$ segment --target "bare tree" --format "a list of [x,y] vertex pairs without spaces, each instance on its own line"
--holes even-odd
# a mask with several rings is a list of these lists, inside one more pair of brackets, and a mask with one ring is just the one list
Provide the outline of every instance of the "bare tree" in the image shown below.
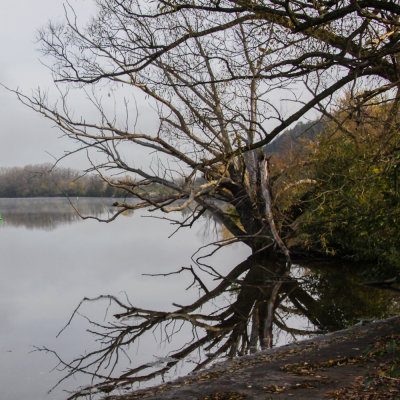
[[[96,327],[102,347],[71,362],[60,361],[67,370],[67,377],[78,372],[89,373],[95,379],[90,386],[73,394],[71,399],[108,388],[114,389],[164,373],[180,360],[200,348],[207,352],[199,363],[200,368],[222,354],[232,355],[272,346],[272,325],[276,320],[280,327],[291,331],[279,317],[279,310],[288,310],[287,301],[305,313],[320,331],[329,324],[313,298],[305,293],[290,276],[291,260],[285,237],[291,231],[278,229],[274,218],[268,162],[261,148],[293,123],[317,110],[328,110],[330,102],[350,88],[361,104],[386,91],[391,95],[399,84],[397,53],[400,49],[398,39],[400,9],[396,2],[384,1],[186,1],[137,1],[97,0],[98,13],[85,28],[80,26],[73,10],[67,5],[65,25],[51,25],[39,34],[44,53],[52,58],[51,66],[60,95],[58,102],[52,104],[41,90],[30,96],[17,93],[22,102],[53,121],[66,135],[80,144],[76,151],[100,152],[103,156],[100,162],[92,162],[92,166],[109,185],[126,191],[136,200],[115,203],[118,215],[124,211],[148,207],[170,213],[191,207],[191,214],[176,222],[181,227],[192,226],[207,210],[232,233],[232,239],[217,243],[217,248],[238,240],[251,248],[252,255],[232,269],[226,276],[197,259],[197,265],[220,281],[214,288],[208,288],[194,268],[183,268],[180,272],[189,271],[202,292],[198,300],[187,306],[175,305],[170,313],[141,309],[112,296],[102,296],[121,308],[110,325]],[[140,336],[156,327],[175,322],[189,324],[193,329],[193,339],[171,355],[171,360],[163,367],[147,372],[150,365],[144,364],[114,377],[112,373],[120,357]],[[159,125],[153,130],[137,129],[136,110],[125,100],[118,109],[119,117],[124,109],[124,118],[118,118],[109,111],[98,92],[106,83],[111,90],[122,86],[147,99],[156,108]],[[73,112],[65,86],[86,90],[99,115],[98,120],[92,121]],[[202,307],[228,290],[235,294],[235,301],[211,314],[201,312]],[[142,168],[128,159],[129,145],[153,152],[152,162]],[[143,189],[153,184],[162,186],[162,193],[154,195]],[[129,179],[108,178],[122,172],[129,175]]]

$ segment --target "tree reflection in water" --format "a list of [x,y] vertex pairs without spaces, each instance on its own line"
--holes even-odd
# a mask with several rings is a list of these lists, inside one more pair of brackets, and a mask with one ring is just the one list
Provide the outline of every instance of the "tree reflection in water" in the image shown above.
[[14,198],[12,199],[0,199],[0,212],[3,217],[3,221],[4,226],[24,227],[28,229],[37,229],[51,231],[61,225],[69,223],[77,222],[81,219],[74,208],[71,206],[70,201],[81,213],[85,215],[97,216],[106,215],[111,212],[113,199],[99,198],[82,198],[69,200],[66,198]]
[[[398,304],[390,293],[357,285],[362,279],[357,277],[354,265],[341,266],[330,264],[314,266],[310,269],[293,265],[289,275],[284,269],[284,260],[272,257],[268,249],[252,255],[225,274],[215,266],[210,265],[212,258],[206,257],[221,245],[217,240],[211,248],[207,247],[193,257],[192,265],[184,267],[174,273],[166,274],[190,282],[190,286],[198,289],[200,294],[193,302],[183,305],[174,304],[165,310],[151,310],[138,307],[125,299],[112,296],[101,296],[95,299],[84,299],[72,316],[83,310],[83,303],[106,300],[110,311],[107,321],[92,320],[88,314],[89,330],[97,340],[98,347],[71,361],[59,359],[59,367],[64,368],[66,378],[77,373],[86,373],[92,377],[91,384],[71,395],[71,399],[91,394],[100,396],[106,392],[126,387],[130,389],[135,382],[148,381],[158,376],[162,376],[186,360],[196,363],[195,369],[199,369],[219,358],[245,354],[288,341],[343,328],[362,319],[389,316],[399,311]],[[51,230],[60,225],[79,221],[79,217],[66,199],[0,199],[0,210],[6,225],[31,229]],[[166,357],[154,362],[151,358],[140,365],[131,364],[129,358],[133,354],[134,344],[147,335],[155,335],[159,340],[172,341],[175,351],[170,351]],[[100,218],[107,216],[111,209],[114,199],[75,199],[73,203],[83,215],[90,215]],[[210,215],[204,213],[202,217],[208,236],[217,231],[224,244],[232,239]],[[42,348],[57,355],[53,350]]]
[[[398,311],[398,307],[389,294],[355,285],[353,281],[346,279],[341,268],[334,266],[311,270],[297,266],[292,267],[291,275],[286,275],[282,269],[282,259],[272,259],[268,252],[259,252],[241,262],[226,275],[219,274],[218,269],[199,261],[199,256],[194,265],[163,276],[185,274],[190,274],[193,286],[197,286],[201,294],[194,302],[184,305],[173,304],[167,311],[144,309],[132,304],[129,300],[106,295],[90,299],[86,298],[79,304],[67,326],[85,303],[106,300],[113,315],[106,321],[101,322],[89,320],[90,331],[96,338],[98,345],[96,349],[70,361],[60,360],[60,366],[67,371],[65,378],[84,372],[92,377],[91,384],[71,395],[70,399],[99,394],[116,390],[131,389],[133,384],[162,376],[186,359],[197,359],[195,371],[219,358],[247,354],[274,345],[281,333],[285,332],[295,340],[301,337],[319,334],[347,327],[358,319],[385,316]],[[158,362],[150,362],[128,367],[121,372],[119,363],[125,355],[129,360],[133,345],[143,336],[157,332],[167,341],[173,341],[175,335],[179,336],[184,331],[184,340],[178,342],[176,349]],[[301,324],[294,324],[294,316],[301,319]],[[56,354],[52,350],[42,349]]]
[[359,283],[365,281],[364,273],[367,267],[366,265],[335,260],[316,263],[310,263],[309,268],[302,269],[303,277],[302,287],[313,297],[317,300],[318,308],[327,315],[327,323],[326,328],[330,331],[342,329],[364,320],[379,318],[385,318],[400,312],[400,305],[398,301],[398,295],[392,292],[364,286]]

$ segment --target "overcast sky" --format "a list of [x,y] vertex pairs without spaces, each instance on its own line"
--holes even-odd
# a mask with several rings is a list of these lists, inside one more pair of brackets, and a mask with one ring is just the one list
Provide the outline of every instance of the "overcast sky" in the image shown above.
[[[39,87],[46,89],[52,86],[50,71],[39,61],[44,58],[39,51],[40,47],[36,40],[38,30],[46,25],[50,21],[61,21],[64,15],[63,0],[20,0],[13,2],[0,0],[0,45],[1,51],[0,74],[0,83],[12,89],[18,89],[27,94]],[[0,87],[0,167],[21,166],[54,161],[51,155],[58,158],[63,154],[65,150],[73,148],[73,143],[65,138],[60,139],[61,133],[53,124],[23,105],[17,100],[15,95]],[[93,0],[68,0],[83,18],[93,13]],[[62,161],[61,166],[77,167],[83,169],[89,165],[83,154],[79,157],[68,158]],[[136,158],[144,158],[149,156],[142,151]],[[142,113],[145,119],[149,120],[144,109]]]
[[[39,85],[47,88],[51,83],[48,71],[39,61],[38,44],[34,42],[38,29],[43,26],[51,19],[60,19],[63,14],[62,0],[20,0],[13,2],[2,0],[0,8],[0,47],[1,51],[0,74],[0,83],[11,88],[19,88],[28,93]],[[52,158],[46,152],[56,155],[62,154],[65,141],[57,140],[59,133],[45,120],[18,102],[15,96],[0,87],[0,167],[21,166],[34,163],[51,162]]]

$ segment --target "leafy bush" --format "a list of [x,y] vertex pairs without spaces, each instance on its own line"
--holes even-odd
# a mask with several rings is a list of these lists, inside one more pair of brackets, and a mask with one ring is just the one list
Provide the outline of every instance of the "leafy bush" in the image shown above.
[[301,217],[298,231],[307,247],[322,250],[329,254],[345,256],[355,260],[372,261],[376,267],[368,270],[374,275],[388,276],[400,271],[400,200],[398,184],[400,161],[400,134],[398,128],[398,106],[390,101],[379,105],[369,105],[355,113],[343,111],[338,112],[335,119],[320,137],[319,141],[310,157],[313,178],[316,182],[312,192],[304,203],[306,211]]

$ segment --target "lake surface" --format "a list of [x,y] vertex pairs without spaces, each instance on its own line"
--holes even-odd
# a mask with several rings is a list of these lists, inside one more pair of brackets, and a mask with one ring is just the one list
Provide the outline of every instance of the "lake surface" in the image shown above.
[[[161,214],[153,213],[153,218],[144,217],[147,211],[138,211],[121,216],[111,223],[101,223],[92,219],[82,220],[65,198],[47,199],[0,199],[0,212],[3,218],[0,228],[0,322],[0,378],[1,400],[64,400],[67,396],[63,390],[73,389],[82,384],[88,384],[89,380],[70,379],[49,394],[46,393],[64,374],[56,369],[57,361],[51,353],[33,351],[38,347],[52,349],[68,361],[94,347],[93,336],[86,332],[89,326],[84,316],[77,316],[58,339],[56,334],[64,327],[76,306],[85,297],[95,297],[102,294],[109,294],[128,299],[138,307],[161,310],[171,310],[171,303],[186,304],[198,298],[198,289],[185,290],[192,280],[186,275],[173,275],[166,277],[150,277],[143,274],[164,274],[193,264],[191,257],[197,249],[223,235],[221,229],[211,218],[203,217],[190,229],[184,229],[169,237],[176,230],[176,226],[160,218]],[[301,281],[302,288],[321,304],[322,313],[335,330],[358,318],[383,317],[399,312],[399,299],[369,288],[364,289],[345,279],[346,266],[331,268],[326,266],[311,273],[307,268],[295,267],[292,275]],[[143,338],[131,350],[132,363],[136,364],[154,361],[185,341],[185,331],[175,336],[175,343],[170,343],[158,332]],[[246,246],[236,244],[224,248],[213,256],[212,265],[221,273],[227,272],[251,254]],[[106,218],[112,214],[112,199],[83,199],[72,201],[82,214]],[[101,322],[112,313],[105,302],[84,305],[82,313]],[[314,328],[303,316],[289,316],[289,326],[297,329]],[[274,341],[278,345],[294,339],[295,335],[275,330]],[[173,371],[171,376],[188,372],[196,361],[189,358]],[[205,284],[215,285],[210,278]]]
[[[169,309],[172,302],[184,303],[197,296],[197,290],[185,291],[187,280],[176,276],[164,278],[143,276],[144,273],[163,273],[173,271],[191,263],[191,255],[215,235],[215,225],[205,217],[192,229],[185,229],[168,239],[176,227],[163,220],[143,217],[147,212],[143,211],[120,217],[112,223],[106,224],[91,220],[81,220],[66,199],[0,199],[0,209],[3,219],[0,229],[1,280],[0,285],[0,384],[2,400],[65,400],[65,393],[58,389],[49,394],[46,393],[62,375],[56,371],[50,372],[57,364],[55,358],[42,352],[32,352],[36,346],[52,348],[69,360],[93,345],[93,338],[84,332],[88,326],[84,318],[76,318],[66,332],[56,339],[56,335],[65,324],[74,309],[84,296],[94,297],[104,293],[124,297],[124,292],[138,305],[146,308]],[[110,199],[80,199],[73,201],[83,214],[105,217],[112,211]],[[247,256],[249,252],[244,246],[235,245],[224,250],[214,258],[214,262],[222,271]],[[134,350],[135,362],[151,359],[165,351],[165,346],[154,337],[140,342],[140,347]],[[91,315],[104,311],[106,307],[96,305],[84,309]],[[61,387],[65,389],[76,387],[79,382],[73,379]]]

